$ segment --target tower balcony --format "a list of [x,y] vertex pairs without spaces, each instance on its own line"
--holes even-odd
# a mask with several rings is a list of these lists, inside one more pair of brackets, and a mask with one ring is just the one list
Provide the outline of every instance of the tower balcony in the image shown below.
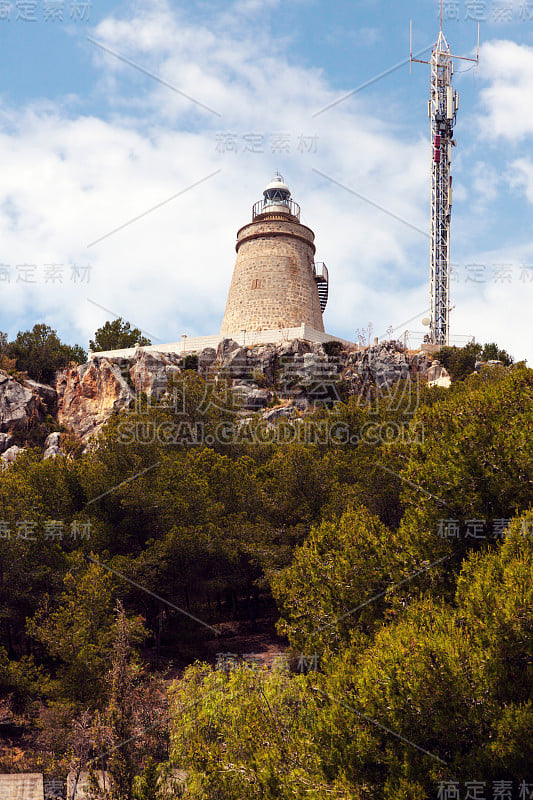
[[300,221],[300,205],[291,199],[285,199],[277,201],[274,201],[262,199],[255,203],[252,210],[252,221],[267,214],[281,214],[293,217]]

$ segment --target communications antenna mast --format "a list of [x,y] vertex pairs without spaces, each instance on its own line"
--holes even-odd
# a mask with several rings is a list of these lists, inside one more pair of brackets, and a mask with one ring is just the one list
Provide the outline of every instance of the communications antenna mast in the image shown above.
[[452,199],[451,148],[456,144],[453,133],[460,98],[452,86],[453,58],[476,63],[476,69],[479,62],[479,23],[476,59],[452,55],[442,29],[442,0],[440,0],[440,28],[438,38],[433,48],[430,61],[425,61],[412,57],[412,22],[411,33],[410,62],[429,64],[431,68],[431,92],[428,104],[428,113],[431,123],[432,160],[431,181],[431,241],[430,264],[430,326],[429,341],[434,345],[449,345],[449,314],[450,310],[449,285],[450,259],[450,228]]

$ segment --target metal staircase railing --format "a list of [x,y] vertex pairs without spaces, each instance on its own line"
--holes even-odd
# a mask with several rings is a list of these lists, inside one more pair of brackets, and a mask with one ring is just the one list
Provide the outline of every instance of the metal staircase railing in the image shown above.
[[327,268],[323,262],[315,262],[313,265],[313,276],[317,286],[321,310],[323,314],[327,304],[329,287],[329,277]]

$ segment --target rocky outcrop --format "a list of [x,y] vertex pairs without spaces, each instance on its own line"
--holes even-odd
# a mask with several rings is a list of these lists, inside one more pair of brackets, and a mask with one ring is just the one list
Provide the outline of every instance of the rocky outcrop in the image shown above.
[[9,433],[2,432],[0,435],[0,454],[4,453],[13,443],[13,438]]
[[255,384],[239,383],[235,383],[231,389],[233,393],[242,403],[245,410],[257,410],[265,408],[273,397],[272,392],[267,389],[259,389]]
[[327,345],[299,340],[253,347],[244,347],[228,338],[219,344],[215,359],[213,349],[199,354],[199,369],[205,374],[222,374],[232,380],[234,392],[240,396],[246,411],[259,410],[270,402],[275,392],[302,413],[316,407],[317,402],[330,402],[341,399],[340,390],[342,384],[342,397],[365,394],[375,387],[388,390],[401,380],[424,378],[431,363],[426,353],[408,353],[398,342],[385,342],[365,348],[345,347],[339,344]]
[[152,352],[147,352],[140,348],[129,370],[131,382],[136,392],[142,392],[151,396],[159,396],[166,391],[168,378],[179,373],[182,357],[175,354],[167,354]]
[[236,342],[230,339],[224,339],[219,345],[217,353],[217,359],[212,365],[211,369],[215,368],[234,379],[249,379],[252,375],[255,361],[250,356],[251,351],[247,348],[241,346]]
[[439,360],[435,359],[427,371],[428,386],[436,386],[445,388],[449,388],[451,384],[451,377],[445,367],[441,364]]
[[406,351],[398,342],[384,342],[364,348],[334,342],[324,345],[298,339],[281,343],[245,347],[230,339],[224,339],[216,348],[206,348],[193,356],[147,351],[139,346],[129,359],[93,356],[88,363],[57,372],[54,388],[0,370],[0,454],[2,466],[12,463],[24,449],[14,444],[24,444],[25,432],[38,425],[40,429],[33,434],[32,445],[44,441],[43,458],[53,458],[61,453],[61,434],[56,432],[46,435],[50,430],[48,414],[84,442],[97,433],[111,416],[130,406],[139,393],[158,398],[166,391],[169,377],[177,375],[184,369],[196,369],[207,380],[228,382],[230,391],[241,401],[243,417],[255,413],[271,425],[285,419],[292,424],[322,405],[353,397],[361,397],[367,402],[375,397],[377,387],[385,393],[401,380],[427,379],[429,385],[450,386],[450,377],[443,366],[426,353]]
[[417,357],[417,364],[412,364],[409,356],[396,342],[385,342],[371,346],[364,350],[352,353],[347,360],[348,370],[352,365],[352,372],[357,374],[363,383],[372,383],[381,388],[390,387],[400,380],[413,377],[413,375],[424,371],[427,363],[423,357]]
[[[426,376],[430,362],[426,354],[408,354],[398,343],[388,342],[361,349],[355,347],[335,348],[300,340],[249,347],[245,347],[230,339],[224,339],[217,348],[206,348],[197,354],[198,372],[208,380],[223,376],[230,381],[232,392],[241,400],[244,412],[264,412],[276,396],[282,398],[283,411],[277,409],[268,419],[287,418],[315,409],[318,401],[330,402],[341,399],[338,390],[342,383],[343,396],[363,394],[369,387],[389,388],[400,380]],[[146,351],[139,347],[131,359],[99,358],[96,353],[89,363],[57,373],[57,420],[85,440],[97,432],[110,416],[129,405],[137,392],[159,397],[166,389],[168,378],[179,373],[185,367],[182,355]],[[47,442],[46,451],[49,457],[57,454],[59,442]]]
[[481,373],[484,369],[496,367],[500,367],[504,366],[502,361],[498,360],[490,360],[485,362],[480,361],[476,361],[475,364],[474,371],[477,373]]
[[259,374],[268,388],[277,381],[286,387],[292,384],[305,385],[316,381],[330,382],[337,381],[341,378],[358,386],[371,383],[381,388],[391,386],[400,380],[421,376],[425,377],[430,362],[426,354],[408,354],[397,342],[386,342],[363,349],[341,349],[337,355],[328,355],[324,345],[300,340],[249,348],[226,338],[220,343],[215,359],[211,347],[208,359],[203,350],[199,355],[199,365],[209,364],[203,371],[221,371],[238,384],[253,381]]
[[[329,363],[322,345],[310,343],[302,340],[295,340],[277,345],[272,344],[250,347],[244,347],[230,339],[224,339],[219,345],[216,360],[210,359],[210,370],[221,372],[236,381],[253,380],[254,376],[261,376],[267,385],[272,386],[280,373],[291,372],[300,378],[315,377],[320,374],[336,372]],[[204,350],[199,355],[199,364],[204,363]]]
[[203,349],[198,356],[198,369],[200,373],[205,374],[216,360],[217,358],[217,349],[209,347]]
[[113,414],[128,406],[136,395],[143,393],[152,397],[158,397],[166,391],[168,378],[181,372],[182,356],[170,353],[147,352],[139,347],[133,359],[113,358],[99,358],[97,352],[88,364],[60,371],[56,377],[57,405],[57,420],[84,440],[95,434],[109,418]]
[[46,439],[44,444],[44,448],[43,459],[45,460],[52,457],[58,456],[61,452],[59,445],[61,434],[58,432],[52,432]]
[[24,429],[28,428],[28,423],[37,412],[38,405],[35,397],[31,390],[25,387],[19,382],[13,379],[6,373],[2,371],[0,374],[0,430],[6,432],[11,430]]
[[50,387],[46,387],[29,380],[14,378],[4,371],[0,370],[0,432],[23,431],[28,429],[35,423],[41,420],[49,410],[47,405],[44,401],[41,393],[43,389],[47,389],[53,407],[54,390]]
[[280,419],[288,419],[292,418],[297,415],[296,407],[292,406],[282,406],[276,407],[267,411],[263,413],[262,418],[266,421],[271,422],[276,421]]
[[39,383],[30,379],[24,379],[24,385],[31,390],[33,394],[40,398],[42,405],[48,414],[55,416],[57,409],[57,393],[54,388],[46,384]]
[[13,445],[3,452],[0,458],[1,465],[2,469],[6,468],[9,464],[13,463],[22,452],[24,452],[24,448],[22,448],[16,445]]
[[114,412],[118,412],[129,405],[133,398],[133,392],[122,374],[119,366],[106,359],[96,359],[88,363],[60,371],[56,377],[57,405],[57,414],[58,422],[72,430],[74,434],[84,440],[98,431]]

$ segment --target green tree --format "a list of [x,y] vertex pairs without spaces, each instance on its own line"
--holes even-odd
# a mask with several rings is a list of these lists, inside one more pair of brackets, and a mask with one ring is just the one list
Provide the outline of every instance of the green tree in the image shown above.
[[481,360],[484,361],[497,360],[502,362],[506,366],[510,366],[513,362],[513,357],[508,354],[505,350],[499,348],[496,343],[488,343],[484,345]]
[[374,642],[364,651],[352,646],[328,665],[327,675],[318,680],[329,701],[314,732],[322,741],[333,772],[347,777],[355,784],[365,781],[375,789],[371,797],[398,798],[435,798],[439,780],[508,780],[520,781],[529,771],[532,760],[533,705],[531,699],[533,691],[531,621],[533,609],[533,539],[523,531],[531,532],[533,515],[529,513],[513,521],[502,545],[482,553],[470,553],[461,571],[454,603],[443,603],[426,596],[413,603],[396,622],[379,630]]
[[64,590],[54,604],[50,603],[50,598],[44,597],[41,609],[27,624],[28,633],[45,646],[47,652],[59,664],[53,691],[57,696],[83,703],[95,703],[102,697],[104,688],[103,679],[109,667],[113,650],[114,630],[112,580],[108,573],[95,564],[86,565],[81,555],[73,554],[71,568],[64,578]]
[[113,664],[111,674],[110,694],[107,715],[110,744],[110,753],[108,765],[112,785],[111,792],[111,800],[130,800],[132,789],[134,768],[133,763],[133,701],[134,681],[130,657],[129,629],[123,605],[118,600],[116,610],[116,633],[113,648]]
[[157,764],[150,756],[146,762],[142,776],[135,777],[133,794],[134,800],[158,800],[158,775]]
[[[381,626],[366,646],[360,639],[352,641],[326,663],[323,671],[304,675],[238,668],[214,671],[206,665],[194,664],[172,688],[171,763],[188,772],[188,795],[193,800],[238,799],[266,800],[337,797],[351,800],[434,800],[440,781],[522,781],[533,760],[533,691],[531,621],[533,614],[533,512],[513,521],[501,545],[468,556],[460,573],[456,595],[451,604],[425,595],[405,607],[399,617]],[[343,571],[332,585],[342,586],[347,576]],[[312,591],[307,600],[308,607],[317,602]]]
[[471,342],[464,347],[448,346],[440,349],[435,356],[447,370],[454,381],[463,380],[474,371],[476,361],[479,360],[482,354],[482,345]]
[[339,649],[339,645],[346,645],[356,633],[368,636],[382,619],[387,605],[386,590],[415,568],[408,570],[400,548],[398,534],[390,530],[362,507],[347,510],[338,521],[326,521],[314,528],[305,543],[295,551],[291,565],[271,577],[272,589],[281,611],[282,618],[278,625],[280,632],[288,636],[294,649],[303,653],[323,652],[325,648]]
[[17,369],[28,373],[29,377],[37,381],[51,382],[56,371],[67,366],[72,362],[83,363],[87,360],[87,353],[78,345],[70,346],[62,343],[54,330],[45,324],[36,324],[31,331],[19,332],[15,340],[7,346],[7,356],[15,359]]
[[[403,545],[419,559],[427,559],[431,562],[448,554],[464,555],[469,549],[478,549],[489,541],[496,541],[496,523],[521,513],[530,507],[533,470],[530,454],[533,447],[533,371],[525,368],[514,368],[508,371],[473,376],[444,391],[437,403],[419,408],[417,419],[424,429],[424,439],[411,447],[405,467],[401,471],[405,511],[401,524]],[[449,580],[452,567],[457,568],[459,560],[455,559],[436,567],[431,573],[432,579],[441,574],[453,591],[453,581]],[[483,528],[474,536],[469,521],[481,520]],[[449,534],[449,523],[457,525],[458,534],[455,538]]]
[[46,679],[42,668],[36,665],[33,656],[24,656],[18,661],[12,660],[10,661],[4,648],[0,645],[0,699],[9,698],[16,710],[22,710],[33,695],[40,694],[42,690],[46,688]]
[[171,764],[187,772],[187,797],[196,800],[243,800],[296,800],[303,797],[315,800],[348,796],[333,791],[319,767],[320,761],[317,743],[313,741],[312,727],[316,718],[316,708],[313,697],[305,694],[306,676],[295,678],[284,672],[253,671],[242,668],[226,673],[198,663],[188,669],[182,679],[174,683],[172,690],[173,708],[171,714]]
[[475,363],[478,361],[500,360],[505,366],[510,366],[513,362],[513,357],[508,354],[505,350],[499,348],[496,343],[488,343],[482,346],[482,344],[471,342],[463,347],[451,346],[443,347],[437,352],[435,357],[439,360],[448,371],[454,381],[458,381],[463,380],[474,371]]
[[16,363],[15,359],[9,358],[8,351],[8,338],[6,333],[0,331],[0,369],[10,372],[16,368]]
[[94,340],[90,340],[89,347],[94,352],[128,348],[133,346],[137,343],[143,346],[151,345],[151,341],[143,335],[139,328],[131,328],[130,323],[119,317],[112,321],[108,321],[100,328],[96,331]]

